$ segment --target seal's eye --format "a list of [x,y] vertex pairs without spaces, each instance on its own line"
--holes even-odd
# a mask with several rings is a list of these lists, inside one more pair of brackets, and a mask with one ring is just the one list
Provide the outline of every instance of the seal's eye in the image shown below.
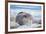
[[23,17],[27,18],[26,14],[25,16],[24,14]]

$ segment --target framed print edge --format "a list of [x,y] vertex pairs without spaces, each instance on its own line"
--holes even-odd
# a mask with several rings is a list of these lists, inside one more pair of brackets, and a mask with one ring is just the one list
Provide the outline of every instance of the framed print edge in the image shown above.
[[[17,33],[28,32],[36,32],[41,31],[45,31],[45,3],[39,2],[28,2],[16,1],[11,2],[13,1],[11,1],[5,0],[5,32],[6,34],[11,33]],[[43,30],[35,30],[23,31],[18,31],[14,32],[16,31],[12,32],[8,32],[8,2],[15,3],[15,2],[18,3],[25,3],[36,4],[42,4],[44,8],[43,9]]]
[[5,34],[8,34],[8,0],[5,0]]

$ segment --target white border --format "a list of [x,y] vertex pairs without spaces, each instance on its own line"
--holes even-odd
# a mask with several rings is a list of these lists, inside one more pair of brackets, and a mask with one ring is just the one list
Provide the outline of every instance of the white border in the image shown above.
[[26,31],[27,29],[10,29],[10,4],[15,5],[30,5],[41,6],[42,7],[41,12],[42,10],[42,18],[41,16],[42,22],[41,20],[42,24],[41,23],[42,27],[40,28],[28,28],[29,31],[30,30],[42,30],[43,28],[43,21],[42,23],[43,19],[43,5],[41,4],[28,4],[24,3],[26,4],[22,3],[10,3],[9,1],[8,6],[8,32],[17,31]]

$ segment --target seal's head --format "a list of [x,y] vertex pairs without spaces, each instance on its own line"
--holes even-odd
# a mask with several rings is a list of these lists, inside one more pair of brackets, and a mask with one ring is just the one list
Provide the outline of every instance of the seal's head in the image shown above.
[[18,13],[18,15],[16,17],[16,22],[17,22],[21,25],[28,24],[26,23],[31,23],[32,17],[30,14],[23,12],[22,12]]

